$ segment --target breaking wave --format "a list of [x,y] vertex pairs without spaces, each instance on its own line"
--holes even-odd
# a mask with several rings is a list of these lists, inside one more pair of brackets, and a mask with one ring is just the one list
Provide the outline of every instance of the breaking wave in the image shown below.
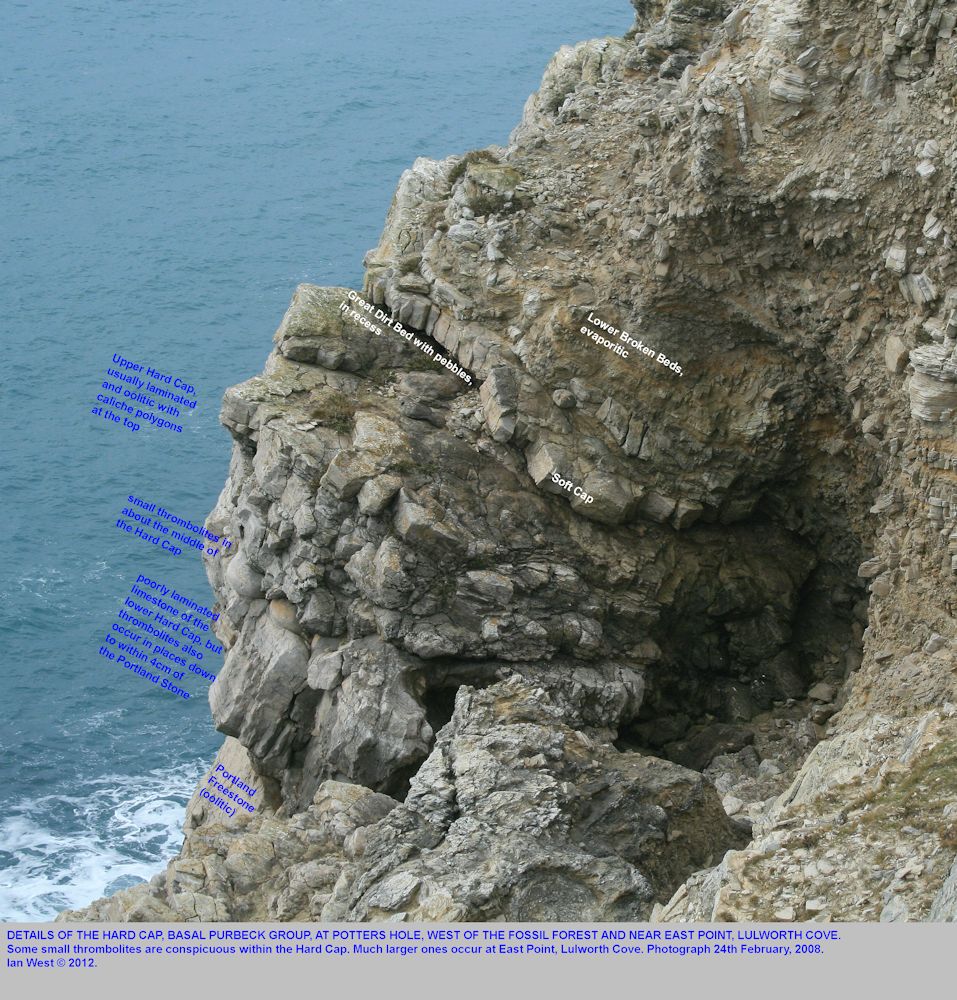
[[93,900],[147,880],[161,870],[182,844],[183,809],[208,764],[200,759],[168,770],[155,770],[141,777],[106,775],[88,782],[76,796],[50,795],[15,803],[0,824],[0,921],[50,921],[60,910],[87,905]]

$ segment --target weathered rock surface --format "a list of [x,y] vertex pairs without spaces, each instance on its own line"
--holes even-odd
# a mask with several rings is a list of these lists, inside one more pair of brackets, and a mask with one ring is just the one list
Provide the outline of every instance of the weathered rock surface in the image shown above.
[[957,858],[956,856],[949,875],[932,903],[929,917],[930,921],[947,922],[957,922]]
[[859,730],[844,733],[817,745],[790,787],[771,804],[754,828],[755,838],[745,850],[729,852],[717,867],[689,878],[667,905],[656,907],[655,918],[664,921],[882,920],[955,920],[954,844],[957,820],[957,709],[952,706],[900,721],[877,715]]
[[742,839],[723,812],[716,792],[701,775],[665,760],[620,751],[564,724],[564,709],[544,691],[515,675],[482,691],[461,687],[453,716],[413,780],[404,804],[363,786],[326,780],[307,809],[284,821],[256,816],[240,831],[212,819],[188,833],[181,858],[153,882],[93,906],[90,917],[110,920],[122,898],[128,913],[161,920],[230,919],[364,920],[403,917],[416,920],[618,920],[646,918],[653,899],[671,891],[689,869],[704,866]]
[[221,418],[235,440],[229,478],[208,525],[237,543],[208,566],[228,657],[210,695],[214,721],[264,791],[258,813],[232,825],[191,803],[185,848],[164,875],[83,911],[94,919],[626,919],[656,912],[659,919],[952,919],[957,678],[957,257],[954,3],[758,0],[741,4],[634,1],[638,21],[630,35],[561,49],[506,146],[415,164],[403,174],[378,247],[368,253],[362,300],[345,288],[298,288],[263,374],[227,391]]

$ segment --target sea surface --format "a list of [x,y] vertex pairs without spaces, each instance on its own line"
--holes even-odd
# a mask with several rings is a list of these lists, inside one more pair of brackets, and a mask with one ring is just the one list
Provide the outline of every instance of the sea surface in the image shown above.
[[[190,675],[186,702],[100,657],[97,651],[130,587],[142,573],[206,604],[213,598],[197,552],[172,556],[114,528],[128,495],[143,497],[199,524],[212,507],[227,475],[231,440],[217,422],[223,389],[260,372],[274,331],[298,282],[360,286],[362,254],[375,245],[399,175],[419,155],[438,157],[505,141],[552,53],[562,44],[626,31],[634,14],[627,0],[407,0],[228,0],[77,0],[7,0],[0,37],[0,318],[2,435],[0,601],[0,920],[43,920],[156,874],[180,847],[184,803],[221,742],[211,723],[204,681]],[[198,407],[182,417],[182,434],[145,426],[135,433],[90,413],[114,352],[178,375],[197,387]],[[220,658],[207,653],[203,666],[219,669]]]

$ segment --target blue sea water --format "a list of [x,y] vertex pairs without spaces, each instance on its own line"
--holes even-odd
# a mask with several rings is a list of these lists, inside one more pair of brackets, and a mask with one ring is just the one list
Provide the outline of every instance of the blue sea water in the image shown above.
[[[297,282],[359,286],[363,252],[375,245],[399,174],[419,155],[442,156],[506,140],[551,54],[563,43],[626,31],[634,14],[627,0],[413,0],[400,4],[383,0],[153,0],[149,4],[111,0],[9,0],[0,37],[0,330],[2,334],[2,548],[0,567],[0,655],[3,689],[0,737],[0,920],[42,920],[159,872],[181,843],[182,806],[221,741],[210,720],[203,681],[191,676],[189,702],[172,696],[98,656],[97,649],[133,581],[142,573],[164,581],[204,605],[213,599],[197,553],[173,557],[114,528],[128,494],[147,498],[198,524],[212,507],[227,473],[231,442],[216,418],[223,389],[260,371],[274,331]],[[146,427],[135,433],[90,414],[104,370],[115,352],[180,374],[198,388],[199,406],[182,418],[183,434]]]

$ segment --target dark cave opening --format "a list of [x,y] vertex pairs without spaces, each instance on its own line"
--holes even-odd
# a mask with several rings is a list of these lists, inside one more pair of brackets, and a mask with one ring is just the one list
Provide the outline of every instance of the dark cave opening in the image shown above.
[[420,769],[422,761],[395,770],[387,784],[379,790],[400,802],[404,802],[410,790],[411,780]]
[[[417,697],[425,713],[426,720],[433,734],[429,744],[429,753],[434,747],[436,738],[440,730],[451,721],[455,706],[456,697],[462,683],[447,677],[437,683],[432,678]],[[395,771],[382,791],[399,801],[405,801],[410,789],[411,781],[423,764],[425,757]]]
[[435,735],[451,720],[455,705],[455,700],[459,687],[455,686],[436,686],[427,688],[421,700],[426,714],[426,720]]
[[[638,717],[620,731],[616,744],[620,749],[648,752],[701,771],[717,756],[737,753],[754,742],[755,727],[769,718],[809,716],[820,727],[839,706],[808,703],[809,691],[833,689],[836,696],[859,662],[866,612],[866,586],[855,574],[862,557],[862,545],[842,511],[826,520],[802,517],[803,524],[827,524],[820,532],[794,530],[795,518],[779,516],[787,505],[779,496],[773,513],[764,505],[742,524],[728,528],[721,563],[690,575],[652,634],[663,654],[646,672],[646,694]],[[770,556],[752,569],[743,538],[757,539]]]
[[703,515],[667,545],[659,618],[647,632],[662,654],[645,669],[645,694],[638,716],[618,733],[618,748],[652,753],[702,771],[716,755],[734,754],[755,743],[755,728],[808,718],[817,728],[815,739],[823,738],[826,720],[841,707],[845,682],[860,663],[863,631],[867,623],[867,587],[856,573],[871,545],[868,513],[879,477],[873,454],[856,430],[844,376],[816,343],[794,351],[787,337],[717,301],[714,316],[705,318],[680,306],[646,315],[646,323],[663,345],[703,342],[722,350],[722,367],[701,365],[699,377],[684,384],[688,406],[709,399],[709,409],[659,432],[650,452],[679,482],[682,471],[699,461],[706,440],[706,481],[722,482],[703,503]]

